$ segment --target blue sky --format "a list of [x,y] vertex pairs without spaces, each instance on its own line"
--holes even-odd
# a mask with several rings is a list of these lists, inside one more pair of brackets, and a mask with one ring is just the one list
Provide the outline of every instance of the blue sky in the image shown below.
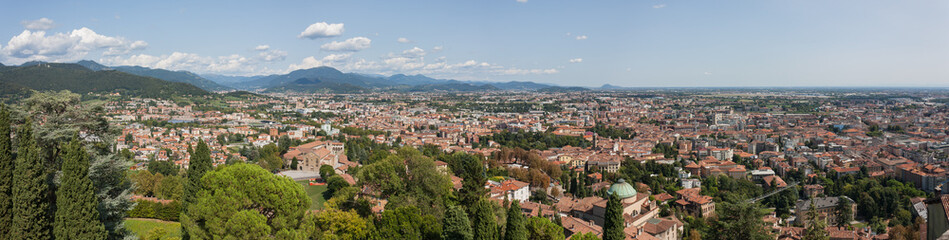
[[25,1],[4,4],[0,20],[0,63],[12,65],[32,60],[67,62],[88,59],[108,65],[132,65],[228,75],[249,75],[283,73],[296,69],[327,65],[349,72],[390,75],[400,73],[466,80],[507,81],[530,81],[575,86],[597,86],[608,84],[632,87],[687,86],[949,86],[949,1],[598,1],[486,0],[482,1],[220,1],[96,1],[91,3],[72,1]]

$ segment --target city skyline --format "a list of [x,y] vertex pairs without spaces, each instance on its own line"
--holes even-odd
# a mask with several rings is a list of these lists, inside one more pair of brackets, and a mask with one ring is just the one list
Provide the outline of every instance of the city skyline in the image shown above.
[[[691,1],[580,2],[511,0],[486,2],[285,2],[263,5],[247,2],[209,3],[158,2],[36,3],[22,2],[6,6],[9,12],[0,18],[0,62],[8,66],[30,61],[73,62],[87,58],[109,66],[130,65],[213,74],[248,76],[285,73],[297,69],[328,66],[347,72],[371,74],[422,74],[435,78],[488,81],[530,81],[568,86],[681,87],[799,86],[876,87],[949,87],[949,16],[949,3],[861,1],[742,2],[714,3]],[[50,3],[62,7],[48,8]]]

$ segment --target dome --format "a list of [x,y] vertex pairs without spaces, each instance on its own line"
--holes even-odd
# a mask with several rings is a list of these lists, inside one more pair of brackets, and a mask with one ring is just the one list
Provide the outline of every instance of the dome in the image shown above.
[[606,192],[611,195],[615,193],[620,199],[624,199],[637,196],[637,192],[632,186],[623,179],[620,179],[610,187]]

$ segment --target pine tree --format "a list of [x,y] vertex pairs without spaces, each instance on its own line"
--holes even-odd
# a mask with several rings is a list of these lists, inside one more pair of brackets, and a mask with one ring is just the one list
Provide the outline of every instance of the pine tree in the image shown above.
[[471,208],[472,216],[471,220],[473,231],[473,240],[494,240],[498,238],[498,234],[497,230],[498,226],[496,217],[493,210],[491,202],[483,198],[482,198]]
[[471,226],[468,217],[464,210],[457,206],[451,206],[446,212],[445,217],[443,220],[443,226],[442,239],[472,240],[473,238]]
[[49,193],[48,176],[44,161],[40,155],[40,151],[33,136],[32,121],[27,120],[19,130],[17,136],[19,143],[17,156],[13,176],[13,223],[11,233],[11,239],[52,239],[52,228],[50,216],[51,208],[49,201]]
[[[209,148],[203,140],[199,140],[197,147],[194,149],[189,162],[187,173],[187,181],[184,187],[184,191],[182,205],[182,214],[187,214],[189,209],[189,205],[194,203],[197,198],[197,194],[201,188],[201,179],[204,175],[204,174],[212,169],[212,163]],[[186,231],[182,230],[182,239],[191,239]]]
[[834,209],[836,218],[835,220],[836,226],[841,227],[849,225],[853,218],[852,203],[849,198],[843,197],[839,197],[838,204]]
[[99,215],[97,209],[98,202],[94,186],[88,175],[89,164],[89,158],[76,136],[64,149],[61,185],[57,192],[57,207],[54,225],[54,234],[57,239],[105,239],[107,235],[104,225],[99,220]]
[[620,240],[625,239],[625,235],[624,230],[625,226],[624,219],[622,215],[622,205],[615,192],[609,196],[605,212],[603,232],[603,240]]
[[0,239],[12,239],[9,235],[11,232],[13,218],[12,217],[13,194],[12,190],[13,182],[14,160],[11,137],[11,128],[10,115],[6,106],[0,106]]
[[507,217],[506,230],[504,240],[516,240],[527,239],[528,236],[526,228],[526,217],[522,214],[521,209],[517,200],[514,200],[511,204],[507,212]]
[[813,199],[811,199],[810,208],[806,215],[806,223],[807,225],[804,231],[804,235],[802,236],[802,240],[829,240],[829,235],[825,228],[826,224],[820,217],[816,210],[816,207]]

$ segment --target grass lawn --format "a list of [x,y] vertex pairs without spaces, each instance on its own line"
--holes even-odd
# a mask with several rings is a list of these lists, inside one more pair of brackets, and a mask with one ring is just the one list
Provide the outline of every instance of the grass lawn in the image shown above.
[[855,224],[852,223],[852,226],[855,228],[865,228],[869,225],[868,222],[859,222]]
[[307,194],[312,200],[311,207],[310,205],[309,210],[317,210],[322,209],[323,203],[327,200],[323,198],[323,194],[327,189],[327,185],[315,186],[309,186],[308,181],[306,180],[296,181],[303,186]]
[[145,237],[152,229],[157,228],[163,228],[165,231],[165,235],[160,238],[162,239],[171,238],[175,237],[180,238],[181,234],[180,232],[181,228],[180,223],[176,222],[163,221],[155,219],[128,218],[125,222],[125,228],[135,233],[140,238]]

